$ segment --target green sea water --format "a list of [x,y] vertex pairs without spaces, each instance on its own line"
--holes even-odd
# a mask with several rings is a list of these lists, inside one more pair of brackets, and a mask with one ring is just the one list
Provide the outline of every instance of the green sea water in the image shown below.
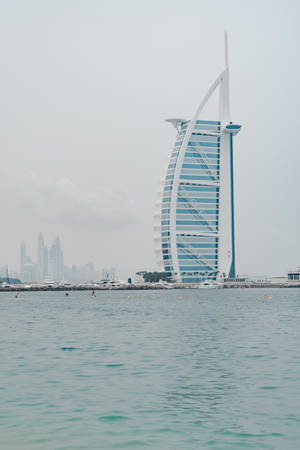
[[67,298],[63,292],[21,293],[17,300],[13,293],[0,293],[0,450],[25,449],[197,449],[300,449],[300,289],[232,289],[225,290],[110,291],[96,292],[96,297],[92,297],[90,292],[71,292]]

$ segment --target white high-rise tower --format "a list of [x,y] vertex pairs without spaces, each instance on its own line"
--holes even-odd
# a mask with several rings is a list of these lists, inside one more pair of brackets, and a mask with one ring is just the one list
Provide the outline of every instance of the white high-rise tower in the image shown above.
[[42,233],[39,233],[38,239],[37,258],[37,265],[38,281],[41,282],[45,280],[48,274],[48,250],[44,242],[44,238]]
[[49,252],[49,275],[53,282],[54,281],[62,281],[64,277],[64,258],[62,250],[59,237],[57,236],[55,240],[51,246]]
[[[225,31],[225,69],[211,86],[191,120],[177,119],[167,119],[177,130],[175,144],[169,157],[167,166],[161,181],[156,206],[154,227],[155,237],[155,251],[160,268],[170,273],[173,278],[179,282],[198,282],[207,279],[219,279],[235,276],[234,204],[233,167],[233,136],[240,131],[241,126],[230,122],[229,87],[229,76],[227,35]],[[215,120],[199,120],[200,114],[213,93],[219,87],[219,117]]]

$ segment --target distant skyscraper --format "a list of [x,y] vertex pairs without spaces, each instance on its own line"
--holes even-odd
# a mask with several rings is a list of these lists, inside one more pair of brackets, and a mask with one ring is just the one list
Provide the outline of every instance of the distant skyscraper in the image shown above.
[[37,269],[36,264],[32,262],[31,258],[27,255],[26,250],[26,246],[24,242],[22,242],[20,248],[20,277],[23,282],[30,282],[35,283],[37,280]]
[[38,281],[40,282],[44,281],[48,274],[48,250],[44,243],[44,238],[42,233],[39,233],[38,240],[37,259],[37,263]]
[[49,274],[49,270],[48,268],[49,264],[48,257],[48,249],[45,245],[44,250],[44,279],[43,277],[44,281],[48,276]]
[[85,280],[90,281],[94,281],[95,279],[95,269],[94,264],[93,262],[89,262],[89,263],[85,265],[84,269],[85,273]]
[[35,263],[31,262],[30,257],[29,260],[24,266],[24,270],[21,278],[23,282],[35,283],[38,281],[37,278],[37,267]]
[[[177,135],[161,185],[156,205],[155,224],[155,238],[156,254],[161,267],[179,282],[199,282],[209,278],[216,279],[235,276],[234,210],[233,169],[233,137],[242,127],[234,124],[230,121],[229,104],[229,72],[227,50],[227,37],[225,33],[225,69],[213,84],[199,106],[192,120],[176,119],[167,119],[177,129]],[[219,87],[219,120],[198,120],[200,113],[217,87]]]
[[20,275],[22,278],[22,274],[24,273],[24,268],[26,261],[26,246],[24,242],[22,242],[20,246]]
[[71,267],[71,281],[73,282],[77,282],[78,280],[78,268],[74,263]]
[[64,278],[64,259],[59,237],[56,237],[55,241],[53,243],[50,248],[49,253],[49,275],[52,281],[62,281]]

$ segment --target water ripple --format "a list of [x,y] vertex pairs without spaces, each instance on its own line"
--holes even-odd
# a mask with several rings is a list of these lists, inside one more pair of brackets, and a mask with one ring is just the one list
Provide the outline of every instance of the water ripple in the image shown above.
[[[236,290],[139,291],[131,294],[131,299],[123,292],[97,292],[97,297],[92,299],[89,292],[73,292],[67,299],[62,292],[22,293],[22,300],[12,301],[11,293],[0,293],[1,310],[0,321],[1,336],[0,357],[0,448],[11,450],[52,450],[149,448],[195,450],[208,448],[223,450],[237,448],[292,450],[300,447],[300,391],[299,387],[300,297],[298,289],[250,290]],[[270,295],[274,298],[271,303],[265,299]],[[185,298],[182,302],[177,301],[180,294]]]

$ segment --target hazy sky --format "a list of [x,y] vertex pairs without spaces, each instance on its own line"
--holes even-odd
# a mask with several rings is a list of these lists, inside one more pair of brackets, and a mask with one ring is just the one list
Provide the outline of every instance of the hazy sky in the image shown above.
[[37,235],[42,230],[48,243],[60,234],[66,264],[94,261],[97,267],[116,266],[122,278],[141,269],[154,269],[153,240],[153,212],[157,188],[166,159],[175,137],[175,130],[163,120],[167,117],[191,117],[208,88],[223,68],[223,29],[228,29],[232,119],[244,127],[235,140],[236,236],[238,273],[261,274],[280,274],[300,264],[300,212],[299,203],[300,181],[300,115],[299,106],[300,52],[299,1],[272,1],[140,0],[1,0],[0,5],[1,89],[0,102],[1,136],[1,255],[0,262],[18,270],[20,240],[26,240],[30,254],[35,258]]

